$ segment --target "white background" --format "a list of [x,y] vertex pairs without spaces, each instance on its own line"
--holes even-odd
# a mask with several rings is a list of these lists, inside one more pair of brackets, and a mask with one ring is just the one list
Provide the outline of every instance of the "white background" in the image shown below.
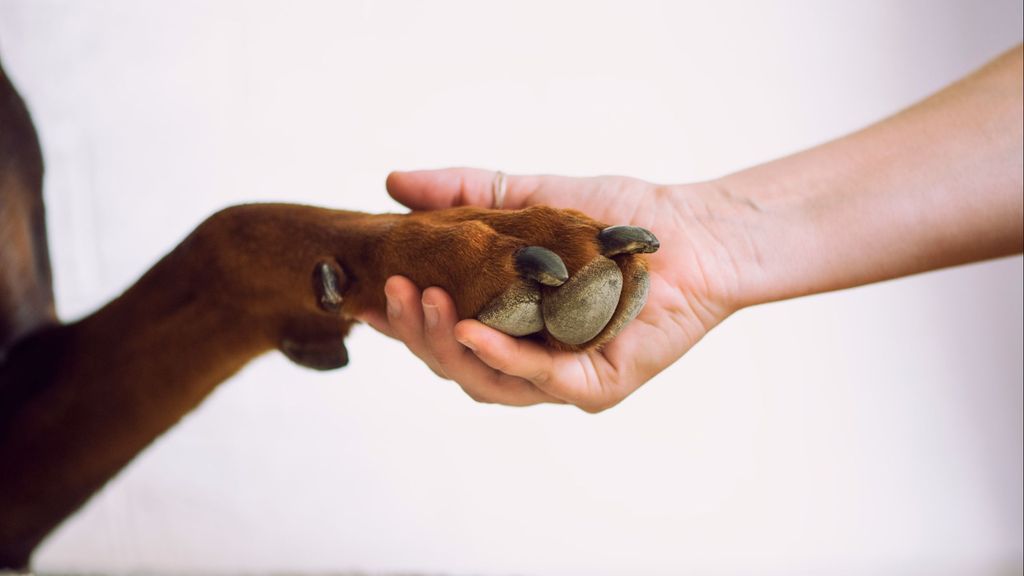
[[[601,575],[718,574],[985,574],[1022,565],[1022,262],[1018,257],[742,311],[719,327],[684,358],[617,408],[594,417],[565,407],[515,409],[475,404],[396,344],[364,327],[349,339],[351,366],[322,375],[294,367],[276,353],[258,359],[141,456],[46,543],[36,560],[42,570],[133,572],[405,571],[453,574]],[[389,169],[472,165],[515,172],[620,173],[668,183],[710,178],[825,141],[883,117],[940,88],[1022,39],[1020,1],[712,2],[60,2],[0,0],[0,54],[35,115],[47,163],[46,195],[59,310],[66,320],[82,316],[118,294],[210,212],[231,203],[274,199],[373,211],[400,210],[382,190]]]

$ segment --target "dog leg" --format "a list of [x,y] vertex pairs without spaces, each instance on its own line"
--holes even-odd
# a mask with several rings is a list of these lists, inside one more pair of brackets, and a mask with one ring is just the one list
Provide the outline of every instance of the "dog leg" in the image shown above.
[[[341,316],[336,304],[342,281],[333,270],[328,282],[318,264],[332,261],[331,252],[316,249],[317,223],[303,218],[328,211],[301,208],[282,215],[278,209],[261,210],[262,218],[251,217],[251,211],[226,211],[209,219],[119,298],[78,323],[42,329],[13,345],[0,367],[0,567],[23,568],[40,541],[151,442],[202,401],[216,386],[255,356],[279,347],[296,361],[317,368],[335,368],[347,360],[342,341],[352,322]],[[303,229],[314,240],[301,241]]]
[[[234,206],[210,217],[118,299],[78,323],[42,329],[14,344],[0,368],[0,511],[0,566],[23,567],[40,541],[142,450],[252,358],[276,347],[297,363],[316,369],[338,368],[349,361],[343,341],[357,314],[368,309],[384,309],[383,285],[389,275],[404,274],[422,287],[440,286],[454,295],[462,317],[498,318],[521,331],[524,310],[533,316],[528,329],[557,348],[584,349],[602,344],[634,316],[646,297],[646,266],[637,254],[657,249],[656,239],[640,230],[616,230],[576,212],[539,208],[510,212],[462,208],[404,215],[371,215],[284,204]],[[509,297],[509,293],[532,295],[526,300]]]

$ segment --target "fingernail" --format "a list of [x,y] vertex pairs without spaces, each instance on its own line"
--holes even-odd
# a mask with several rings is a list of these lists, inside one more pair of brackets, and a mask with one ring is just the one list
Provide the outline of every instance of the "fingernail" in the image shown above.
[[394,318],[398,318],[401,313],[401,305],[396,298],[394,298],[389,294],[385,290],[386,296],[386,301],[387,313],[389,317]]
[[465,347],[474,352],[476,352],[476,348],[474,344],[471,342],[467,340],[463,340],[459,339],[458,342]]
[[439,315],[437,306],[425,303],[423,303],[423,309],[425,321],[427,328],[432,330],[438,323],[439,319]]

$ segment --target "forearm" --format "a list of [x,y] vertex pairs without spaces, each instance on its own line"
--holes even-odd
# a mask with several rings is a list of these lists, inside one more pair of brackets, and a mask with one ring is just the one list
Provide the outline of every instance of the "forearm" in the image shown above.
[[908,110],[859,132],[816,148],[723,178],[715,184],[728,205],[728,218],[718,219],[738,267],[738,305],[747,305],[864,284],[939,268],[1021,252],[1024,205],[1022,197],[1022,53],[1019,46],[972,75]]

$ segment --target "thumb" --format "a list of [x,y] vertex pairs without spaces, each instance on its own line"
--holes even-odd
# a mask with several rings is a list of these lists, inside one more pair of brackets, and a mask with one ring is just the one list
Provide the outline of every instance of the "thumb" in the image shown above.
[[[496,207],[498,176],[496,171],[468,168],[448,168],[448,169],[402,172],[398,171],[390,173],[386,182],[387,191],[397,201],[414,210],[430,210],[461,206]],[[502,208],[518,209],[526,206],[537,185],[536,177],[505,176],[505,194]]]

